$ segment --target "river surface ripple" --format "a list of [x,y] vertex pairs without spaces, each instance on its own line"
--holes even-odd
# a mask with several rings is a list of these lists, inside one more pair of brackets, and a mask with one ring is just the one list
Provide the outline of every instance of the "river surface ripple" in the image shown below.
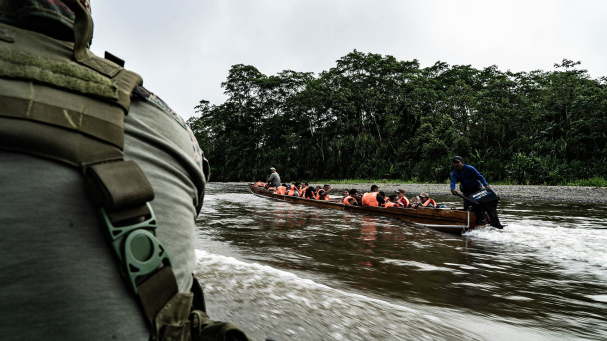
[[[210,184],[197,225],[197,276],[203,285],[209,314],[214,319],[235,322],[257,341],[272,337],[279,340],[607,340],[607,207],[589,204],[502,200],[498,208],[506,229],[481,228],[460,236],[438,232],[391,219],[281,202],[252,195],[246,186]],[[434,198],[448,206],[461,205],[454,196]]]

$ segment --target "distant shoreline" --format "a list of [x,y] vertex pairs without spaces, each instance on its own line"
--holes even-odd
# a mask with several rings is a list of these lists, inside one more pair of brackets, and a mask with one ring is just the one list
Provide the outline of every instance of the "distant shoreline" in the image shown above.
[[[491,187],[503,198],[513,198],[525,200],[557,201],[572,202],[601,203],[607,203],[607,187],[559,186],[516,185],[492,185]],[[384,183],[376,183],[383,192],[393,192],[400,188],[405,189],[409,198],[417,195],[421,192],[426,192],[430,195],[450,195],[449,184],[406,184]],[[336,184],[332,185],[334,189],[330,195],[339,195],[343,189],[355,188],[359,190],[368,191],[373,183],[368,183],[346,184]],[[242,182],[211,182],[211,184],[224,184],[245,185],[248,183]],[[311,185],[323,185],[319,183],[311,183]]]

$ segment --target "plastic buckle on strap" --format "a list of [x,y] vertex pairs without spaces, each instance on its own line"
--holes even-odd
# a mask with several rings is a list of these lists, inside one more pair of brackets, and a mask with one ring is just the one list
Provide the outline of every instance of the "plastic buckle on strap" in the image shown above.
[[141,221],[129,225],[119,226],[114,225],[104,207],[100,209],[101,219],[105,227],[104,232],[116,254],[125,267],[126,275],[132,291],[138,295],[137,282],[138,278],[151,274],[157,270],[162,264],[170,266],[170,260],[161,243],[155,236],[155,230],[158,226],[155,215],[149,203],[146,203],[150,212],[150,217]]

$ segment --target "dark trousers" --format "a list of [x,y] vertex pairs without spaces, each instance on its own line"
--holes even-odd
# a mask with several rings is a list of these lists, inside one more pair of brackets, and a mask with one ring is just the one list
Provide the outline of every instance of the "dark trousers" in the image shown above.
[[[465,197],[467,198],[472,194],[481,190],[482,189],[480,186],[476,188],[462,188],[460,185],[460,190]],[[466,200],[464,200],[464,210],[468,210],[470,203]]]

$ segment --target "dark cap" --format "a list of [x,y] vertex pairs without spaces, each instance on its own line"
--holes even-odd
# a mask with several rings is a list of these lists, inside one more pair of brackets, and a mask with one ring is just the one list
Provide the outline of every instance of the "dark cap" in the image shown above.
[[461,156],[455,156],[453,159],[454,164],[456,162],[463,162],[463,160]]
[[406,191],[403,189],[399,189],[395,192],[397,193],[401,193],[406,194]]

